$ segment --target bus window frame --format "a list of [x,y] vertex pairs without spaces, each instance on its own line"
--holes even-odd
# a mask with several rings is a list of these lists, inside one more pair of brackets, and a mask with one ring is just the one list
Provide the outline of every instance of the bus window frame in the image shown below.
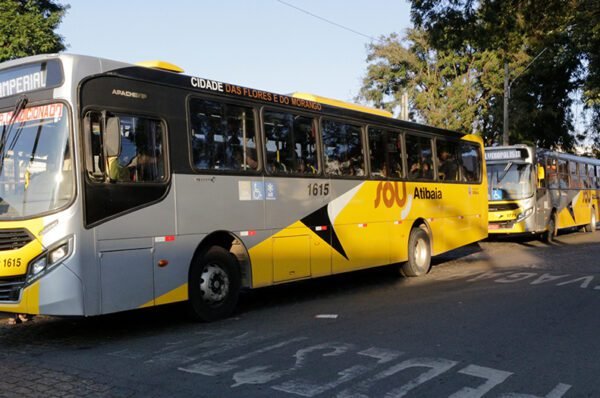
[[[344,118],[333,115],[319,116],[319,126],[318,130],[320,136],[322,169],[323,177],[336,180],[340,179],[357,180],[370,180],[370,169],[366,151],[365,140],[367,139],[366,134],[366,129],[367,123],[356,121],[350,118]],[[362,160],[364,168],[363,176],[341,175],[329,174],[326,172],[325,149],[323,129],[323,121],[325,120],[352,125],[360,128],[360,134],[362,154]]]
[[476,142],[462,139],[459,138],[458,141],[459,145],[464,144],[471,146],[477,151],[479,164],[479,178],[474,181],[463,180],[463,178],[467,178],[463,174],[464,169],[464,165],[462,162],[462,152],[458,155],[460,155],[459,163],[461,168],[461,172],[459,177],[460,181],[455,181],[461,184],[480,185],[483,181],[483,175],[486,170],[485,170],[483,166],[485,162],[485,157],[484,150],[483,146]]
[[446,184],[460,184],[469,183],[465,180],[463,180],[464,177],[461,153],[453,153],[456,158],[458,178],[455,180],[447,180],[439,178],[441,165],[439,160],[438,147],[438,141],[446,142],[449,143],[451,142],[457,145],[454,147],[460,151],[460,143],[465,141],[451,137],[440,137],[436,136],[434,139],[434,144],[435,152],[433,156],[434,164],[434,173],[435,181]]
[[[259,119],[258,121],[260,130],[258,134],[260,135],[261,147],[262,157],[261,155],[262,169],[263,173],[271,177],[308,178],[322,178],[325,176],[324,171],[324,155],[322,147],[322,138],[320,120],[320,116],[309,112],[302,111],[298,111],[294,108],[281,106],[281,107],[269,105],[260,107],[259,112]],[[279,113],[289,113],[300,116],[311,118],[313,122],[313,127],[315,130],[315,138],[316,152],[315,156],[317,161],[317,173],[308,174],[296,173],[278,173],[268,170],[267,151],[266,147],[267,143],[267,138],[264,126],[264,111],[271,111]]]
[[[387,181],[404,181],[407,179],[406,166],[406,154],[404,138],[405,130],[392,127],[387,127],[376,124],[365,124],[366,145],[364,149],[367,155],[365,158],[369,172],[367,176],[369,180]],[[384,130],[388,136],[391,133],[396,133],[399,139],[401,147],[401,158],[402,176],[395,177],[393,176],[373,176],[372,171],[371,164],[369,132],[370,128]],[[389,162],[389,156],[385,160]],[[386,151],[386,156],[390,153]]]
[[[265,163],[262,152],[263,138],[260,129],[262,124],[258,118],[261,116],[259,107],[250,102],[232,98],[207,94],[191,93],[186,96],[185,101],[186,106],[185,110],[186,124],[186,140],[188,147],[188,161],[190,169],[196,174],[207,175],[255,176],[263,175]],[[257,159],[258,165],[256,169],[240,170],[208,169],[200,169],[194,164],[193,155],[192,134],[191,111],[191,101],[195,99],[217,102],[223,104],[249,108],[253,110],[256,143]]]
[[[406,130],[403,135],[404,137],[405,164],[406,176],[407,181],[422,182],[438,182],[437,175],[437,170],[435,148],[435,139],[438,138],[434,135],[431,135],[417,131],[413,130]],[[430,144],[431,156],[431,172],[433,178],[429,179],[423,178],[411,178],[410,173],[408,166],[408,150],[406,140],[408,136],[420,137],[429,139]]]
[[[86,106],[81,112],[81,119],[83,139],[83,151],[86,151],[82,156],[82,166],[85,176],[86,182],[95,185],[108,185],[137,186],[141,185],[154,186],[164,186],[170,184],[171,176],[169,136],[169,129],[168,124],[165,118],[151,113],[134,111],[121,108],[111,107],[104,107],[92,106]],[[101,113],[103,120],[106,115],[102,113],[110,114],[123,115],[146,118],[160,121],[162,128],[162,147],[163,145],[162,155],[164,163],[164,179],[160,181],[143,182],[131,181],[123,181],[111,182],[108,178],[108,171],[105,164],[104,181],[96,179],[90,177],[88,166],[88,162],[93,161],[90,156],[91,154],[91,142],[88,133],[91,133],[86,125],[87,115],[93,112]],[[102,149],[104,154],[104,146]]]

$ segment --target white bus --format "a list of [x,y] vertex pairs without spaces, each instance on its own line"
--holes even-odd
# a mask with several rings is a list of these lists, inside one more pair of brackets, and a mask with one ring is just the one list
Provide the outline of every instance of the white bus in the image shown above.
[[167,63],[140,66],[91,57],[61,54],[37,56],[0,64],[0,122],[2,126],[0,157],[0,311],[33,314],[91,316],[188,300],[193,316],[207,321],[229,315],[234,309],[241,290],[397,263],[405,275],[422,275],[429,270],[431,256],[487,237],[487,190],[482,142],[478,137],[396,120],[387,112],[304,94],[288,96],[176,73],[177,68]]

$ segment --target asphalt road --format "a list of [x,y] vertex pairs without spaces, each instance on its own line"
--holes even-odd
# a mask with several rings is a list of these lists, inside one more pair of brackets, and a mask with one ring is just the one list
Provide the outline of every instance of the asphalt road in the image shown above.
[[549,246],[537,241],[505,241],[483,242],[437,257],[431,274],[420,278],[400,278],[390,269],[371,270],[244,293],[240,307],[233,318],[209,324],[187,322],[181,305],[89,319],[40,318],[14,327],[0,320],[0,396],[245,397],[543,397],[600,397],[600,340],[597,332],[600,328],[600,232],[589,234],[577,232],[559,235],[556,245]]

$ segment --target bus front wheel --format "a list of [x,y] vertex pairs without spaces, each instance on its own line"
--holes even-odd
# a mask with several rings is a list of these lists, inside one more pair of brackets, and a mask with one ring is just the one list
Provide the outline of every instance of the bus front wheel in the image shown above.
[[209,321],[225,318],[231,314],[237,304],[241,283],[241,278],[238,263],[234,256],[222,247],[213,246],[193,262],[189,280],[189,303],[191,316],[196,320]]
[[413,228],[410,234],[408,244],[408,261],[401,266],[400,271],[404,276],[411,277],[421,276],[429,272],[431,264],[431,247],[429,234],[423,226]]

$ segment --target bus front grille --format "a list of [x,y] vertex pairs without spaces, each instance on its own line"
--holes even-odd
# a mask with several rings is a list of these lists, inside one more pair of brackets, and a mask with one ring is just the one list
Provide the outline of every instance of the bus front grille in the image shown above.
[[18,301],[20,292],[25,283],[25,276],[20,276],[18,277],[4,278],[0,279],[0,301]]
[[517,203],[513,203],[499,204],[493,203],[495,204],[489,204],[489,211],[492,212],[504,211],[515,210],[519,208],[519,206]]
[[13,250],[18,249],[24,246],[33,240],[33,236],[24,228],[18,229],[0,229],[0,251]]

